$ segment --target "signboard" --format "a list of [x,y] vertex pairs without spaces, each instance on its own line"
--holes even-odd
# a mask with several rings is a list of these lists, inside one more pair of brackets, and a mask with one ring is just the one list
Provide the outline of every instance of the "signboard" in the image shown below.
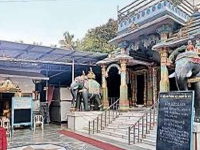
[[31,126],[32,129],[32,126],[32,98],[30,97],[13,97],[12,100],[12,128],[13,130],[14,126],[27,125]]
[[193,114],[194,92],[192,91],[189,91],[185,92],[166,92],[160,93],[159,98],[158,120],[157,133],[156,150],[192,150],[192,138],[193,118],[194,114]]

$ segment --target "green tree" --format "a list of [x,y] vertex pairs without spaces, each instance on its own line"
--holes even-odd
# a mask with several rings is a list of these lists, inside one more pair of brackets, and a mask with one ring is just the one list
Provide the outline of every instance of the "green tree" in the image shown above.
[[60,40],[60,45],[61,43],[62,47],[69,49],[73,49],[85,51],[100,52],[109,52],[115,49],[115,46],[108,44],[108,41],[112,39],[117,36],[117,21],[113,20],[114,19],[109,19],[108,22],[102,25],[88,30],[84,38],[82,39],[77,39],[74,43],[73,41],[74,35],[72,35],[68,32],[66,32],[63,34],[64,38],[63,40]]
[[61,46],[61,48],[64,48],[69,50],[73,50],[74,48],[74,40],[73,42],[74,35],[69,33],[67,30],[63,35],[63,38],[65,38],[59,41],[59,42]]
[[103,25],[97,27],[89,30],[88,31],[84,38],[82,39],[82,43],[83,45],[82,50],[86,51],[103,52],[109,52],[115,49],[116,48],[112,45],[108,44],[108,41],[112,39],[117,36],[117,21],[113,20],[114,19],[109,19],[107,23]]

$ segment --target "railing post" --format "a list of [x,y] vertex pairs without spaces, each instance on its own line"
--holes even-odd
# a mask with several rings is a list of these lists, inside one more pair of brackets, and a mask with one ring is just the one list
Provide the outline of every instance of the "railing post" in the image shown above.
[[146,113],[146,135],[148,132],[148,113]]
[[144,136],[144,117],[142,115],[142,139]]
[[152,129],[152,117],[151,119],[152,115],[151,110],[150,108],[150,127],[149,125],[150,129],[151,131]]
[[89,122],[89,135],[90,133],[90,120]]
[[117,103],[115,104],[116,106],[115,107],[116,117],[118,117],[118,112]]
[[112,114],[113,118],[112,120],[114,120],[115,116],[114,115],[114,108],[112,111],[113,116]]
[[105,110],[105,126],[106,128],[106,123],[107,119],[106,116],[107,118],[106,114],[107,114]]
[[98,132],[99,128],[98,130],[99,122],[99,117],[97,117],[97,134]]
[[110,113],[110,109],[109,111],[109,125],[111,122],[110,115],[111,117]]
[[101,116],[101,131],[103,129],[102,127],[102,123],[103,119],[102,121],[103,115],[102,113]]
[[134,124],[133,131],[133,144],[137,143],[135,141],[135,126]]
[[140,126],[140,121],[138,121],[138,144],[140,141],[139,142],[140,138],[139,140],[140,137],[140,132],[139,134],[140,130],[139,128]]
[[95,120],[93,120],[93,133],[94,135],[94,130]]
[[131,127],[128,127],[128,143],[130,146],[130,137]]
[[153,112],[153,122],[154,126],[156,121],[155,120],[155,115],[156,107],[154,103]]

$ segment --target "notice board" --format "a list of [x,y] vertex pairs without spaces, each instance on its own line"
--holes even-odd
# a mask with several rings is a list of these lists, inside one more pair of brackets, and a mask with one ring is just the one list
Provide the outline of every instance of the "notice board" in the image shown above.
[[192,91],[188,91],[186,92],[163,92],[159,94],[159,100],[158,115],[157,136],[156,146],[156,150],[192,150],[192,134],[194,113],[193,112],[194,96],[194,92]]
[[31,126],[32,129],[32,116],[33,114],[32,107],[33,109],[32,104],[32,97],[13,97],[12,100],[12,129],[16,126],[20,126],[22,125],[27,126]]

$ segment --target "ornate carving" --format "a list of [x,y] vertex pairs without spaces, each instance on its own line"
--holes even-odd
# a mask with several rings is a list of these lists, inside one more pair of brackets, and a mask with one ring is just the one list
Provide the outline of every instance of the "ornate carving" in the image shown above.
[[195,48],[197,53],[200,54],[200,39],[198,37],[196,40]]
[[183,32],[182,27],[177,34],[178,39],[179,38],[182,38],[183,36]]
[[121,68],[121,72],[126,72],[126,66],[127,60],[120,60]]
[[90,79],[95,79],[96,77],[96,76],[93,71],[91,67],[90,66],[90,71],[88,71],[87,78]]
[[0,91],[3,92],[9,92],[7,91],[12,92],[20,92],[21,91],[18,86],[19,85],[15,85],[10,79],[6,79],[2,84],[0,87]]
[[117,64],[113,64],[109,65],[106,71],[107,76],[109,71],[112,67],[116,67],[117,68],[119,72],[118,71],[119,75],[121,73],[121,69],[119,65]]
[[171,0],[173,4],[174,3],[176,5],[180,5],[182,2],[182,0]]
[[136,23],[132,23],[128,30],[129,30],[129,32],[134,30],[138,28],[139,27]]
[[156,32],[160,34],[165,33],[170,33],[172,30],[171,26],[167,24],[165,24],[163,25],[159,27],[158,27],[156,31],[158,31]]
[[102,76],[106,77],[107,76],[106,67],[107,66],[103,65],[101,67],[102,72]]

